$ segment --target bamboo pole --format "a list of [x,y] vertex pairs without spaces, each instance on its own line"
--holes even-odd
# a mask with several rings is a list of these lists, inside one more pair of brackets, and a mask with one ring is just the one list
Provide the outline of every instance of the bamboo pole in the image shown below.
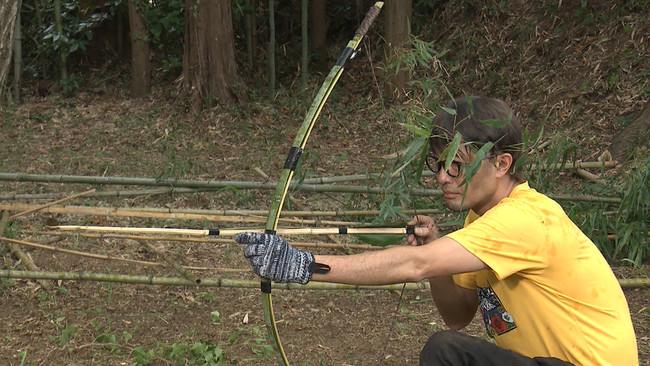
[[[0,181],[54,183],[69,183],[103,185],[130,185],[168,187],[201,188],[209,188],[218,189],[227,188],[250,189],[261,189],[270,190],[275,189],[276,182],[221,181],[204,181],[173,179],[161,179],[126,177],[113,177],[66,175],[44,175],[17,173],[0,173]],[[312,192],[364,193],[371,194],[381,194],[385,192],[384,188],[378,187],[347,185],[317,184],[291,183],[288,187],[292,190]],[[439,196],[443,193],[437,189],[414,189],[411,194],[415,196]]]
[[602,185],[606,185],[607,182],[599,176],[587,171],[583,169],[576,169],[575,173],[582,178],[595,182]]
[[[40,279],[107,282],[131,284],[174,286],[209,287],[240,288],[246,288],[259,289],[259,280],[234,279],[222,278],[202,278],[193,281],[180,277],[164,277],[135,275],[104,274],[85,272],[56,272],[34,271],[17,271],[8,269],[0,271],[0,277],[15,279]],[[273,289],[295,290],[297,289],[304,290],[400,290],[404,284],[375,286],[347,285],[312,281],[305,285],[290,283],[273,283]],[[406,290],[424,290],[429,289],[429,282],[407,283]]]
[[[235,216],[235,211],[229,215],[223,215],[204,213],[193,213],[173,211],[169,209],[149,210],[136,210],[125,208],[117,208],[111,207],[107,208],[79,206],[53,206],[40,209],[44,212],[60,214],[93,215],[98,216],[153,218],[173,220],[190,220],[218,222],[251,223],[256,223],[265,222],[265,218],[261,216],[240,214],[239,216]],[[352,225],[360,225],[360,222],[353,222],[334,220],[326,220],[282,218],[281,223],[304,225],[316,225],[316,224],[337,226]],[[0,205],[0,210],[13,211],[19,211],[28,210],[35,206],[25,205]]]
[[94,188],[90,190],[77,194],[58,200],[51,202],[47,204],[31,208],[17,214],[12,215],[9,219],[14,219],[34,212],[42,210],[60,203],[74,199],[92,193],[96,191]]
[[[11,243],[35,248],[72,255],[95,259],[123,262],[145,266],[152,267],[169,267],[163,264],[152,262],[136,260],[125,258],[115,257],[84,252],[54,247],[41,244],[33,243],[22,240],[13,239],[4,237],[0,237],[0,240],[6,241]],[[182,266],[182,268],[187,270],[206,271],[233,272],[249,272],[250,269],[215,268],[191,266]],[[38,271],[38,269],[33,269],[31,270]]]
[[[264,233],[264,229],[257,228],[253,229],[249,228],[241,229],[189,229],[167,228],[131,227],[88,226],[72,225],[60,225],[58,226],[49,226],[47,229],[67,231],[80,231],[103,232],[126,233],[153,234],[183,235],[194,236],[233,236],[239,233],[250,232]],[[369,227],[349,228],[346,227],[342,228],[281,228],[276,230],[277,235],[325,235],[340,234],[363,235],[369,234],[390,235],[406,235],[409,229],[405,227],[398,228],[382,227]]]
[[[13,256],[23,263],[26,268],[31,271],[39,271],[38,267],[34,264],[30,257],[19,248],[16,244],[6,240],[6,244]],[[0,220],[0,237],[3,237],[7,225],[9,221],[9,216],[7,211],[4,211]],[[42,280],[38,280],[39,284],[44,288],[48,289],[52,286],[47,282]]]
[[[160,241],[167,241],[190,242],[212,244],[229,244],[236,243],[231,239],[226,239],[206,237],[191,237],[169,236],[157,236],[129,235],[105,233],[75,232],[47,231],[25,230],[22,232],[34,235],[65,236],[77,236],[93,238],[109,238],[122,239]],[[326,249],[345,249],[368,250],[380,250],[386,247],[376,246],[368,244],[347,244],[331,243],[303,242],[291,241],[292,246],[299,247]]]
[[[247,217],[264,216],[268,215],[268,210],[229,210],[173,208],[143,207],[97,207],[75,206],[59,206],[55,207],[50,207],[49,213],[80,214],[111,216],[138,217],[139,212],[162,214],[154,218],[162,218],[173,219],[180,218],[179,214],[193,214],[207,217],[214,216],[213,221],[215,221],[222,216],[242,216]],[[282,212],[281,216],[292,217],[330,217],[353,216],[379,216],[380,210],[335,210],[325,211],[303,210],[291,211],[287,210]],[[407,215],[424,214],[428,215],[442,213],[442,210],[436,209],[424,209],[412,210],[404,209],[399,211]],[[0,210],[13,211],[19,211],[33,208],[37,206],[25,205],[0,205]],[[318,223],[327,223],[330,221],[324,220],[319,220]],[[340,222],[333,221],[331,225],[340,225]],[[349,225],[350,221],[344,224]]]
[[[219,189],[202,189],[180,188],[159,188],[157,189],[135,190],[119,190],[95,192],[86,196],[89,197],[95,198],[102,197],[131,197],[146,196],[164,194],[183,194],[203,192],[211,192]],[[51,199],[61,196],[59,193],[40,193],[38,194],[8,194],[0,195],[0,200],[26,200]]]
[[165,253],[157,248],[147,241],[138,241],[141,245],[146,247],[164,260],[175,270],[184,278],[196,282],[197,279],[195,275],[188,271],[186,269],[170,256]]
[[[202,278],[197,282],[183,278],[173,277],[139,276],[111,274],[103,274],[87,272],[57,272],[35,271],[20,271],[5,269],[0,272],[0,277],[10,279],[38,279],[84,281],[107,282],[130,284],[176,286],[209,287],[240,288],[259,288],[259,280],[232,279],[222,278]],[[290,283],[273,283],[273,289],[299,290],[402,290],[403,285],[405,290],[414,291],[431,289],[428,281],[412,283],[388,285],[374,286],[348,285],[311,281],[305,285]],[[632,279],[617,279],[622,288],[637,288],[650,286],[650,278],[634,278]]]

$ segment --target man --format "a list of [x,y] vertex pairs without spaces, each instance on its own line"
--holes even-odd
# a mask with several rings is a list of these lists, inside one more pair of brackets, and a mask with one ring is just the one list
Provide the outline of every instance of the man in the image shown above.
[[[310,280],[363,285],[376,285],[429,280],[434,301],[446,324],[454,330],[438,332],[430,337],[420,355],[420,365],[638,365],[636,339],[625,297],[608,264],[595,246],[569,219],[558,204],[528,186],[514,166],[522,153],[522,130],[510,108],[503,101],[481,97],[461,97],[449,104],[434,118],[427,166],[434,172],[449,209],[456,211],[469,211],[463,228],[440,238],[432,217],[417,217],[410,224],[418,226],[408,240],[413,245],[388,248],[381,251],[342,256],[318,255],[296,250],[280,237],[273,235],[245,233],[235,237],[239,242],[249,244],[244,251],[256,273],[279,282],[306,283]],[[471,322],[477,310],[481,311],[487,332],[497,344],[456,332]],[[449,147],[457,133],[462,137],[456,153]]]

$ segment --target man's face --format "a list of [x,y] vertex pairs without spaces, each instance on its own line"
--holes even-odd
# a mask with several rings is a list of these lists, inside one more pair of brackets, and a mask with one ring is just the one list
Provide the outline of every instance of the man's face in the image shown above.
[[[497,184],[497,180],[494,174],[496,169],[491,158],[487,158],[482,160],[479,170],[474,175],[471,179],[469,185],[464,184],[465,176],[465,170],[461,168],[459,174],[455,177],[452,176],[455,171],[452,166],[452,175],[442,169],[437,172],[436,176],[440,189],[443,191],[447,207],[453,211],[464,211],[470,209],[481,215],[499,202],[495,195]],[[461,166],[470,162],[475,158],[475,154],[469,148],[461,148],[453,161]]]

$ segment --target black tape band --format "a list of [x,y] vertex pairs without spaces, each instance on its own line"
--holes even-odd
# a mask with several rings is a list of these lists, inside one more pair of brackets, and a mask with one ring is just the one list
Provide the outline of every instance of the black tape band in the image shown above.
[[314,262],[310,265],[310,270],[312,273],[325,274],[331,270],[330,266],[325,264]]
[[271,293],[271,282],[269,281],[261,281],[260,286],[261,292],[266,293]]
[[212,229],[208,230],[208,235],[211,236],[219,236],[220,234],[220,230],[218,229]]
[[288,169],[292,171],[296,169],[299,159],[303,151],[302,148],[298,147],[291,147],[291,148],[288,155],[284,165],[284,169]]
[[348,231],[347,227],[339,227],[338,229],[338,233],[344,235],[348,233]]
[[406,235],[414,235],[414,232],[415,226],[409,225],[407,226],[406,227]]

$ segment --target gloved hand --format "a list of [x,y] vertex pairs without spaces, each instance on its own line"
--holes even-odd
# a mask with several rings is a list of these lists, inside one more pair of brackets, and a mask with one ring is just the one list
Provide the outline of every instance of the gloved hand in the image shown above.
[[312,253],[300,251],[291,246],[287,241],[277,235],[256,233],[249,232],[236,234],[234,238],[239,244],[250,244],[244,249],[244,254],[249,260],[254,272],[260,276],[268,278],[276,282],[293,282],[302,284],[306,284],[311,278],[312,273],[310,268],[314,262],[314,257]]

